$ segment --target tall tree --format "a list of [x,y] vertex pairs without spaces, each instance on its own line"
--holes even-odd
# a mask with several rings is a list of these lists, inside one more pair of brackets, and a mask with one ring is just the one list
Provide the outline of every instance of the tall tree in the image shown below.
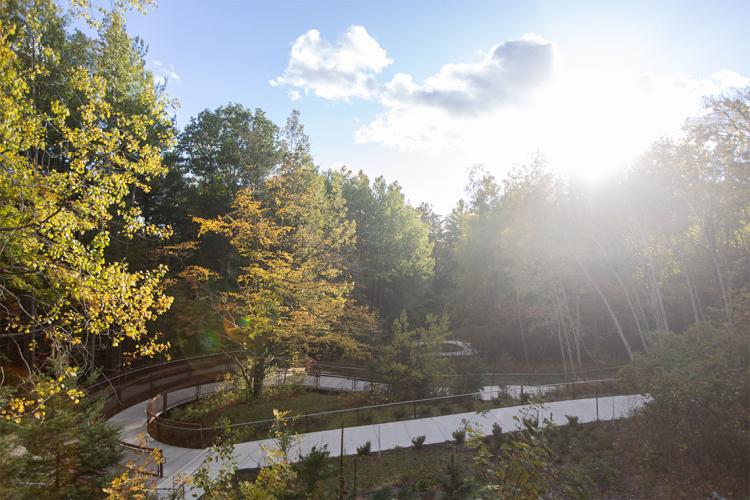
[[[128,238],[138,234],[163,234],[167,231],[145,223],[137,205],[127,204],[127,194],[135,189],[148,190],[150,180],[164,173],[160,153],[172,140],[165,102],[152,85],[143,89],[139,110],[121,109],[108,99],[108,80],[96,66],[58,67],[59,52],[47,43],[45,22],[63,26],[55,1],[20,2],[3,8],[0,23],[0,199],[5,200],[0,209],[0,335],[14,343],[30,341],[28,352],[40,354],[35,363],[26,356],[28,375],[25,386],[12,397],[3,397],[3,412],[9,419],[32,413],[42,419],[45,401],[62,390],[61,381],[79,366],[92,364],[91,352],[83,348],[93,339],[106,339],[107,345],[127,344],[134,355],[151,355],[166,349],[148,330],[147,323],[169,307],[171,300],[162,293],[163,267],[132,273],[124,260],[113,261],[105,257],[113,227]],[[55,70],[56,84],[63,92],[47,93],[49,75]],[[70,385],[65,391],[72,400],[80,398],[81,392]],[[13,18],[23,19],[23,24],[11,24]]]
[[249,352],[252,363],[253,393],[260,396],[266,371],[274,365],[285,362],[297,354],[311,355],[332,350],[356,355],[362,349],[356,336],[366,333],[372,326],[373,319],[367,310],[357,304],[351,296],[354,285],[346,274],[344,259],[347,249],[354,244],[354,224],[346,220],[344,204],[339,185],[328,190],[324,178],[310,165],[287,161],[281,168],[280,172],[265,183],[262,196],[249,187],[240,191],[229,214],[212,219],[198,219],[201,234],[212,232],[226,236],[242,260],[242,269],[236,281],[236,290],[226,293],[219,307],[229,326],[229,334]]
[[420,212],[407,203],[398,183],[387,184],[381,176],[372,182],[360,171],[356,176],[344,170],[343,174],[343,190],[349,219],[356,223],[357,239],[357,261],[353,270],[360,289],[358,294],[379,311],[385,323],[397,317],[403,308],[410,312],[424,305],[434,270],[433,245],[429,238],[429,226],[422,220]]

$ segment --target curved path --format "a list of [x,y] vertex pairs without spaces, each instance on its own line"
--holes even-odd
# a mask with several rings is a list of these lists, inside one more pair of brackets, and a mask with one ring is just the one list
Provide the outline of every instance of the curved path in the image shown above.
[[[513,416],[520,416],[534,405],[522,405],[494,409],[483,412],[470,412],[386,423],[349,427],[344,430],[344,446],[341,450],[341,430],[327,430],[298,435],[290,455],[291,461],[296,461],[300,455],[307,455],[313,446],[321,447],[326,445],[332,457],[356,454],[356,448],[370,440],[373,452],[411,446],[411,439],[424,434],[426,445],[451,441],[453,431],[465,427],[467,423],[484,435],[491,435],[493,423],[497,422],[506,432],[517,430]],[[164,459],[163,476],[157,480],[157,491],[168,496],[182,477],[192,475],[203,463],[209,453],[208,449],[183,448],[162,443],[149,436],[146,430],[146,405],[148,401],[143,401],[116,414],[108,420],[122,428],[121,440],[134,445],[157,447],[162,450]],[[583,423],[599,420],[611,420],[627,416],[646,401],[644,397],[636,395],[624,395],[552,402],[545,404],[542,417],[548,417],[561,426],[567,423],[566,415],[575,416]],[[234,448],[234,455],[239,468],[255,468],[266,464],[265,455],[262,448],[275,446],[272,438],[236,444]],[[361,380],[322,376],[317,380],[317,387],[324,389],[341,390],[366,390],[369,386]],[[186,497],[199,496],[203,492],[194,487],[187,487]],[[483,400],[495,392],[494,388],[486,387],[479,393]],[[546,392],[542,387],[537,388],[527,387],[527,392]],[[315,378],[310,377],[304,381],[308,385],[316,385]],[[212,471],[218,471],[220,465],[215,460],[211,464]],[[184,389],[186,397],[193,392],[193,388]]]

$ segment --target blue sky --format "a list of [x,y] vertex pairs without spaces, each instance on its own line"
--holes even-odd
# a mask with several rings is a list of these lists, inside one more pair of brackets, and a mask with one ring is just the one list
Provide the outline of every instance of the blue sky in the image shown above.
[[178,124],[183,125],[199,111],[231,102],[262,108],[280,124],[292,109],[299,109],[312,142],[315,161],[325,169],[343,163],[353,169],[399,181],[412,202],[427,201],[446,213],[463,194],[468,168],[477,163],[498,175],[540,150],[559,171],[593,181],[624,166],[653,139],[677,129],[684,118],[697,111],[701,94],[744,84],[750,72],[750,47],[745,29],[750,15],[750,2],[543,2],[399,1],[260,2],[163,0],[145,16],[135,13],[128,16],[128,31],[143,38],[149,47],[148,63],[157,75],[170,75],[167,92],[179,101]]

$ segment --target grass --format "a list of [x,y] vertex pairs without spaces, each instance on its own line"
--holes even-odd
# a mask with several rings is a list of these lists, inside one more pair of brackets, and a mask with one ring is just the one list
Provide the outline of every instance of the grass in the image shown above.
[[[552,461],[550,465],[556,478],[547,498],[607,498],[612,499],[710,497],[713,490],[730,498],[746,498],[748,493],[747,479],[714,475],[709,480],[696,478],[694,473],[684,470],[658,470],[647,466],[643,459],[646,453],[635,422],[628,420],[582,424],[570,428],[562,427],[551,437]],[[357,498],[441,498],[441,484],[447,477],[446,468],[452,461],[466,480],[476,479],[482,471],[473,461],[474,450],[462,445],[444,443],[425,446],[419,449],[403,448],[365,456],[345,456],[342,470],[339,457],[327,459],[327,463],[336,472],[319,483],[315,498],[337,498],[340,481],[339,470],[343,471],[346,491],[350,495],[354,490],[356,460],[356,484]],[[252,480],[256,475],[258,470],[242,470],[237,473],[239,480]]]
[[[340,393],[317,391],[300,387],[293,390],[285,389],[278,393],[269,392],[261,401],[237,401],[203,412],[194,411],[194,403],[175,408],[166,413],[165,418],[185,422],[201,423],[205,427],[219,425],[220,419],[227,418],[234,424],[269,420],[273,419],[273,410],[288,410],[291,417],[375,405],[385,402],[384,396],[373,393]],[[417,403],[409,403],[322,415],[317,415],[298,418],[292,425],[295,432],[310,432],[356,426],[475,411],[481,411],[502,406],[500,401],[479,401],[468,397]],[[191,447],[201,447],[201,442],[193,438],[197,431],[167,429],[159,438],[166,443]],[[241,434],[235,438],[243,440],[266,438],[270,423],[236,428]],[[206,405],[205,400],[197,404]]]
[[[357,497],[367,497],[369,493],[386,489],[400,489],[407,485],[416,485],[418,482],[425,486],[436,487],[444,469],[453,459],[455,464],[468,472],[475,467],[472,460],[473,451],[465,447],[459,447],[452,445],[430,445],[418,449],[406,448],[377,453],[365,457],[359,456],[345,456],[343,462],[343,474],[347,491],[351,494],[354,488],[354,465],[356,459],[356,481]],[[318,484],[317,498],[335,498],[339,485],[340,458],[328,458],[328,463],[334,466],[336,473]],[[238,480],[246,480],[254,478],[257,473],[254,469],[238,471]]]

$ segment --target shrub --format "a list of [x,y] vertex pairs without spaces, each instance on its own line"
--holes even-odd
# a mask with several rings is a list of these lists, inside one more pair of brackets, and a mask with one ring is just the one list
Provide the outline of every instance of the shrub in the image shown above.
[[412,444],[414,449],[418,449],[422,447],[425,441],[426,437],[425,435],[421,435],[420,436],[416,436],[416,437],[411,439]]
[[308,497],[313,497],[315,492],[317,483],[322,480],[326,479],[333,474],[334,468],[331,464],[326,465],[326,460],[330,454],[326,444],[321,448],[313,447],[307,456],[300,455],[300,461],[295,467],[300,478],[305,487],[305,491]]
[[650,466],[658,467],[684,465],[701,474],[727,473],[746,474],[750,465],[750,429],[747,424],[750,414],[747,403],[750,398],[750,379],[747,375],[748,357],[747,336],[720,330],[705,325],[693,327],[684,334],[654,334],[649,354],[637,357],[634,363],[623,370],[622,375],[630,390],[652,396],[647,404],[639,410],[635,423],[641,427],[639,437],[645,448],[651,451],[646,458]]
[[579,418],[578,416],[566,415],[567,423],[571,428],[575,428],[579,423]]
[[451,454],[451,460],[441,472],[441,476],[439,482],[443,494],[443,498],[450,500],[460,500],[466,498],[470,498],[473,488],[472,484],[466,479],[464,469],[455,464],[454,456]]
[[396,419],[400,420],[404,419],[407,415],[407,411],[406,410],[403,406],[399,406],[394,409],[394,415]]
[[453,430],[452,436],[455,441],[456,444],[463,444],[465,440],[466,433],[465,429],[458,429],[454,431]]
[[445,415],[453,413],[453,408],[449,405],[444,404],[444,405],[439,406],[439,411],[441,415]]
[[357,454],[360,456],[366,456],[370,454],[371,450],[371,441],[369,440],[362,445],[358,447],[357,448]]
[[498,437],[502,436],[502,427],[496,422],[494,422],[492,426],[492,435],[496,437]]

